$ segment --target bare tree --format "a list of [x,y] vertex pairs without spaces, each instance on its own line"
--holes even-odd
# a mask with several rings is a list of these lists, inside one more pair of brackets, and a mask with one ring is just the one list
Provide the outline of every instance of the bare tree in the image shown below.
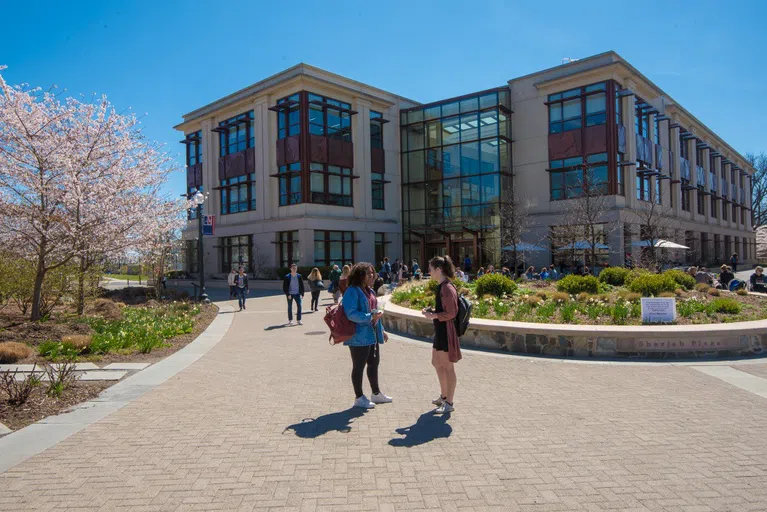
[[577,242],[585,242],[586,249],[591,257],[592,267],[597,261],[597,249],[602,244],[606,245],[608,235],[617,228],[617,223],[606,222],[608,213],[612,210],[612,203],[607,193],[607,182],[599,179],[595,175],[594,170],[596,166],[585,163],[578,167],[582,172],[579,179],[565,189],[566,198],[563,215],[564,225],[560,226],[560,233],[556,236],[558,244],[562,242],[564,238],[573,240],[566,240],[566,245],[574,256]]
[[668,240],[673,237],[676,223],[673,216],[673,209],[656,201],[655,193],[653,190],[649,201],[643,201],[633,212],[637,219],[640,229],[639,237],[642,244],[639,261],[640,266],[647,268],[654,269],[666,262],[667,253],[658,246],[661,240]]
[[761,152],[759,155],[748,153],[745,158],[756,170],[752,178],[753,185],[752,196],[752,203],[754,226],[759,226],[767,223],[767,154]]
[[524,253],[520,248],[522,241],[524,235],[530,230],[531,220],[529,213],[529,201],[519,198],[516,192],[512,192],[511,197],[499,205],[499,214],[501,225],[501,241],[502,247],[511,247],[511,265],[515,272],[520,260],[520,253]]
[[258,247],[253,247],[252,264],[252,274],[254,279],[257,279],[266,273],[268,260],[267,255],[260,251]]

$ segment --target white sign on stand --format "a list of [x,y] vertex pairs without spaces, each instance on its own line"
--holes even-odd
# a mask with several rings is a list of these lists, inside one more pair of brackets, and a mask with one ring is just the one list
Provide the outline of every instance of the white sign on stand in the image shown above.
[[671,323],[676,321],[676,298],[641,298],[641,314],[643,323]]

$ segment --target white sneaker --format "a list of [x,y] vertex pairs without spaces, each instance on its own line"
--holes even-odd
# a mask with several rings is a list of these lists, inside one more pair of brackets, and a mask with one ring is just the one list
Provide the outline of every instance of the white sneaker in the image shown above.
[[392,398],[386,395],[381,392],[377,393],[379,394],[372,394],[371,397],[371,401],[375,404],[391,403],[392,402]]
[[444,414],[449,413],[454,411],[454,406],[449,404],[446,400],[435,410],[436,415],[437,414]]
[[298,323],[298,325],[303,325],[303,322],[299,320]]
[[432,401],[432,404],[439,406],[443,405],[445,399],[440,395],[440,396]]
[[356,399],[353,406],[365,409],[371,409],[375,407],[375,404],[370,401],[365,395],[362,396]]
[[295,324],[292,320],[286,325],[290,326],[294,326]]

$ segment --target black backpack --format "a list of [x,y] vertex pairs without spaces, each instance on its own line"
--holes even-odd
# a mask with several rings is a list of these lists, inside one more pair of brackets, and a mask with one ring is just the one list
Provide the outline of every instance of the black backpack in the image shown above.
[[458,299],[458,312],[455,318],[457,333],[459,337],[464,335],[468,328],[473,304],[465,297],[459,294]]

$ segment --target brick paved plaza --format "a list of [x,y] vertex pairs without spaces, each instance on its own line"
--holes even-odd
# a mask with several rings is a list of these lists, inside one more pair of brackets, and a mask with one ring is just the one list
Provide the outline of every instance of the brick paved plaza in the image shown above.
[[[283,297],[251,298],[247,312],[236,313],[227,334],[210,352],[174,377],[100,421],[0,475],[0,511],[45,510],[136,511],[229,510],[377,510],[546,511],[573,510],[734,511],[767,510],[767,399],[697,370],[695,366],[588,364],[468,352],[459,366],[456,411],[447,419],[432,416],[430,401],[439,392],[427,344],[394,338],[382,350],[382,389],[396,400],[366,413],[351,410],[350,357],[345,347],[330,347],[320,313],[306,314],[304,326],[287,328]],[[767,361],[736,367],[758,378],[767,378]]]

